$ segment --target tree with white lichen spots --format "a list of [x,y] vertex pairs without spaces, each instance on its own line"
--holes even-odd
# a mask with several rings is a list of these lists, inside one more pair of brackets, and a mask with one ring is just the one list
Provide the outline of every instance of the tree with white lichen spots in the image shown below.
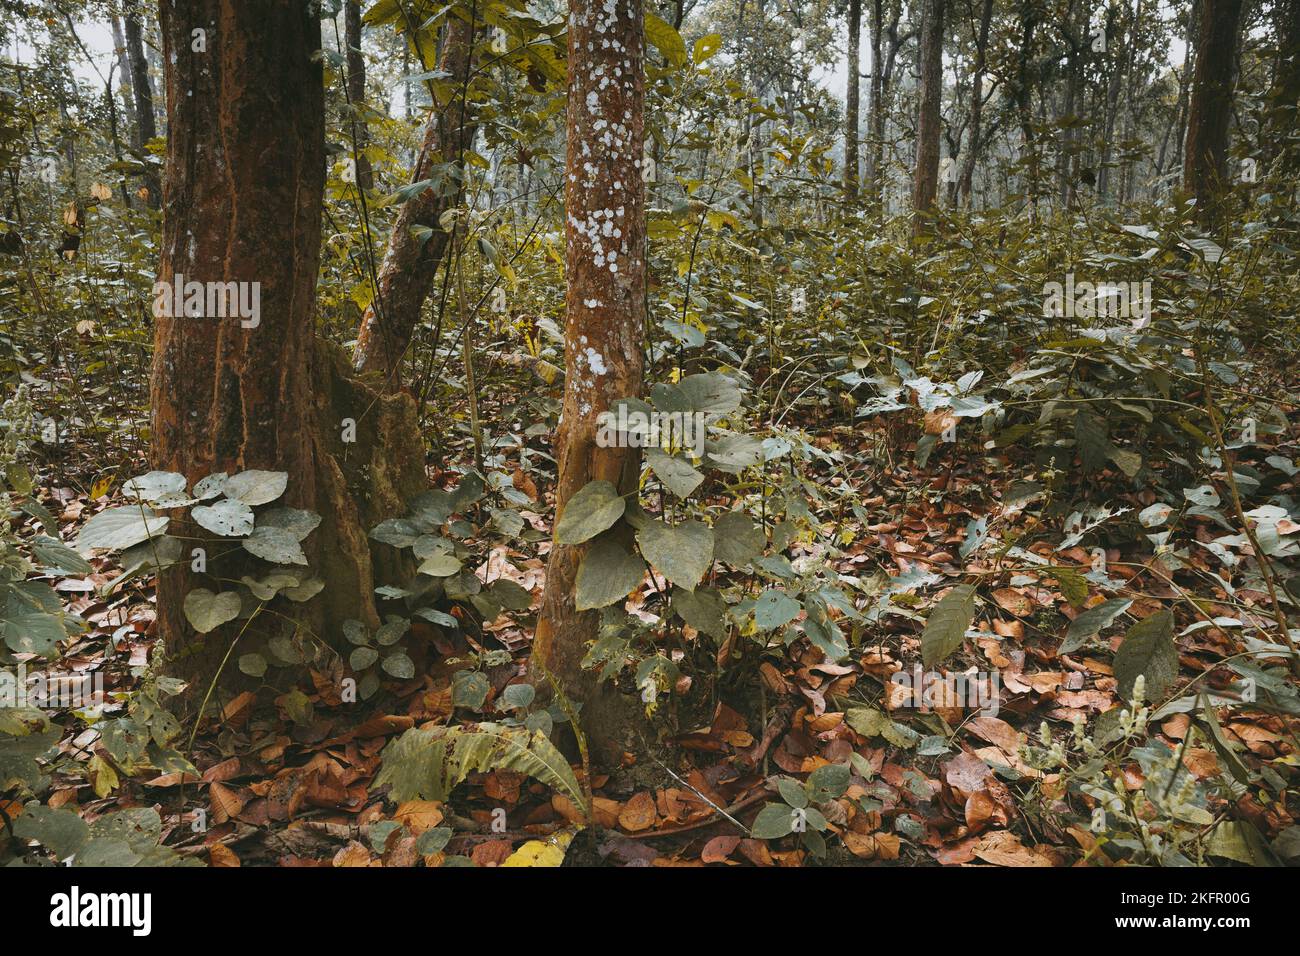
[[[559,468],[556,505],[557,521],[570,498],[589,481],[606,480],[626,495],[636,491],[640,456],[636,449],[600,447],[597,443],[598,417],[616,400],[641,393],[646,284],[643,168],[644,26],[639,0],[576,0],[570,5],[568,43],[567,155],[565,176],[566,256],[566,374],[562,418],[556,439]],[[607,684],[599,688],[580,666],[587,643],[595,637],[600,613],[576,610],[574,593],[579,565],[588,547],[608,536],[630,536],[631,529],[621,520],[601,536],[577,546],[555,543],[549,556],[545,597],[533,647],[534,671],[542,686],[553,676],[569,697],[583,701],[582,722],[596,757],[608,759],[617,751],[617,722],[610,715],[617,702]]]

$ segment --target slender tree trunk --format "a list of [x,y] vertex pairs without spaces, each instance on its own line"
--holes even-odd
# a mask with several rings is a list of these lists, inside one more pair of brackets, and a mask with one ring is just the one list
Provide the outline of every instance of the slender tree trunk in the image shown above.
[[859,175],[860,65],[861,0],[849,0],[848,22],[847,79],[844,153],[844,186],[846,197],[851,200],[857,199]]
[[884,122],[882,69],[883,36],[883,0],[872,0],[870,29],[871,45],[870,103],[868,125],[868,148],[869,200],[874,205],[879,206],[883,195],[881,180],[883,126]]
[[[144,49],[140,9],[132,4],[124,17],[127,54],[130,65],[136,117],[134,147],[142,153],[145,145],[157,135],[152,92]],[[144,185],[148,192],[147,201],[152,208],[159,208],[161,201],[161,191],[158,177],[149,171],[144,177]]]
[[913,237],[930,232],[937,191],[941,122],[943,21],[945,0],[925,0],[922,11],[919,64],[920,76],[920,91],[917,124],[916,160],[913,183]]
[[137,124],[132,76],[126,50],[126,43],[120,17],[115,16],[111,17],[111,27],[120,82],[121,99],[123,106],[125,119],[134,139]]
[[[268,0],[165,0],[160,4],[169,127],[161,260],[157,296],[151,395],[154,468],[182,473],[192,483],[215,472],[255,469],[287,472],[287,488],[275,504],[310,510],[324,519],[304,543],[311,573],[325,581],[325,591],[308,603],[284,608],[290,618],[260,614],[240,640],[241,653],[300,621],[309,632],[327,637],[347,617],[375,625],[372,565],[359,499],[387,510],[413,486],[407,470],[382,467],[375,452],[415,428],[414,406],[363,393],[341,374],[347,360],[313,340],[324,179],[324,127],[319,18],[305,5]],[[190,710],[216,677],[239,680],[235,667],[219,668],[241,627],[237,620],[204,636],[191,629],[183,610],[184,598],[196,587],[228,592],[243,573],[261,577],[267,566],[224,541],[205,544],[205,534],[178,512],[169,531],[187,538],[183,560],[158,576],[158,625],[172,672],[192,684],[181,708]],[[203,306],[177,314],[166,293],[178,285],[247,282],[244,302],[258,304],[250,316],[222,317]],[[343,417],[354,417],[357,440],[347,448],[352,464],[340,467]],[[207,52],[191,50],[191,29],[208,30]],[[365,499],[358,497],[354,465],[366,470]],[[194,543],[206,549],[206,568],[192,565]],[[407,444],[398,454],[423,456]]]
[[373,178],[372,165],[365,151],[369,141],[368,128],[366,120],[366,84],[365,59],[361,48],[362,38],[361,6],[359,0],[347,0],[344,7],[348,104],[351,116],[350,126],[353,137],[356,156],[356,182],[359,187],[367,192],[373,188]]
[[1209,226],[1217,217],[1218,195],[1228,184],[1226,164],[1228,133],[1232,107],[1236,53],[1243,0],[1201,0],[1202,6],[1196,64],[1192,84],[1184,168],[1184,187],[1196,200],[1199,219]]
[[[640,396],[642,384],[646,284],[644,189],[642,179],[644,84],[644,34],[641,0],[571,0],[568,39],[569,70],[565,196],[566,240],[566,372],[562,420],[556,439],[558,468],[557,519],[575,493],[594,479],[611,482],[624,494],[636,493],[640,457],[636,449],[601,447],[596,442],[599,416],[620,398]],[[534,672],[544,681],[543,671],[553,676],[569,696],[583,701],[582,724],[599,761],[615,760],[620,750],[617,695],[609,683],[598,685],[580,665],[587,645],[596,635],[600,612],[575,610],[575,591],[578,569],[590,543],[573,546],[554,543],[550,552],[543,605],[533,645]],[[622,520],[604,535],[630,537],[630,529]]]
[[[391,390],[400,387],[400,366],[439,268],[450,245],[451,233],[439,222],[445,212],[458,206],[459,184],[446,178],[403,203],[392,227],[383,260],[378,272],[376,295],[362,320],[353,357],[354,368],[361,372],[381,371]],[[472,65],[472,52],[475,30],[473,24],[452,15],[444,30],[439,63],[440,69],[456,79],[456,93],[442,106],[435,105],[427,122],[423,144],[414,168],[413,183],[430,179],[435,167],[451,162],[461,169],[462,156],[472,143],[477,130],[464,94]]]
[[961,168],[958,185],[958,195],[961,206],[969,206],[974,171],[982,142],[982,111],[984,99],[983,87],[987,64],[987,46],[993,6],[992,0],[984,0],[981,15],[976,44],[976,58],[973,82],[969,144]]
[[1300,170],[1300,143],[1297,139],[1297,127],[1300,123],[1300,0],[1276,0],[1274,12],[1274,22],[1278,48],[1274,79],[1270,92],[1267,119],[1268,141],[1268,157],[1275,165],[1281,181],[1294,188],[1296,175]]

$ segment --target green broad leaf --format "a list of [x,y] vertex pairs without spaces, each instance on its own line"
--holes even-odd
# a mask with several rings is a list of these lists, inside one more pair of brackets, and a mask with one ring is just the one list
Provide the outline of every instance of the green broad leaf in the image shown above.
[[646,37],[664,57],[673,68],[680,68],[687,63],[687,54],[685,44],[679,32],[670,24],[650,11],[644,13],[644,31]]
[[782,627],[794,620],[802,609],[800,604],[783,591],[765,590],[754,603],[755,623],[759,630],[768,631]]
[[415,676],[414,664],[408,655],[398,650],[384,658],[380,667],[388,674],[396,679],[407,680]]
[[263,560],[278,564],[288,564],[307,565],[307,559],[295,534],[282,528],[258,527],[242,543],[244,549]]
[[297,603],[306,602],[321,592],[325,585],[324,581],[318,578],[312,577],[304,580],[300,585],[285,588],[281,593],[288,599]]
[[82,528],[77,541],[77,549],[83,553],[91,549],[100,549],[116,551],[131,547],[163,532],[170,522],[167,517],[159,516],[147,507],[133,505],[106,509],[90,518]]
[[237,499],[250,506],[265,504],[278,499],[286,489],[288,481],[288,472],[276,472],[257,470],[248,470],[230,477],[225,485],[225,493],[227,497]]
[[502,578],[493,582],[486,587],[485,592],[491,599],[505,609],[516,612],[528,610],[532,602],[532,596],[530,592],[514,581]]
[[1109,437],[1109,427],[1105,419],[1088,410],[1080,410],[1074,416],[1075,436],[1084,470],[1088,472],[1099,471],[1104,467],[1112,447]]
[[785,804],[769,803],[763,806],[752,825],[750,834],[752,838],[768,840],[783,837],[792,833],[794,828],[795,810]]
[[355,647],[349,656],[349,665],[354,672],[360,672],[372,666],[378,659],[379,655],[377,649],[367,646]]
[[840,797],[846,792],[850,781],[850,770],[847,764],[827,764],[816,769],[808,778],[806,788],[812,803],[821,804]]
[[593,544],[584,557],[577,576],[575,594],[575,606],[578,611],[601,608],[622,601],[641,584],[646,575],[645,564],[639,555],[630,552],[621,542],[606,538]]
[[581,544],[611,527],[623,514],[626,507],[626,500],[619,495],[614,485],[605,480],[595,480],[587,484],[573,495],[565,505],[555,527],[556,542],[568,545]]
[[461,570],[463,566],[462,562],[452,554],[442,552],[433,554],[422,562],[418,569],[418,573],[434,577],[447,577],[455,574]]
[[656,520],[650,522],[635,535],[643,555],[668,581],[688,591],[693,591],[702,579],[713,560],[714,537],[712,529],[702,522],[693,519],[671,526]]
[[870,738],[881,736],[889,722],[888,718],[880,711],[870,708],[863,707],[859,708],[850,708],[845,715],[845,720],[853,731],[861,735]]
[[705,442],[706,451],[705,458],[720,470],[730,474],[739,474],[748,468],[760,466],[764,460],[763,442],[756,437],[732,432],[721,432],[718,438]]
[[70,574],[89,574],[94,569],[80,554],[56,538],[45,536],[35,536],[31,541],[32,554],[42,566]]
[[411,521],[404,519],[389,519],[379,524],[371,531],[369,536],[375,540],[399,548],[411,547],[424,533]]
[[35,840],[61,860],[78,853],[89,840],[90,828],[76,812],[61,808],[51,808],[33,801],[24,806],[24,811],[13,823],[14,836],[26,840]]
[[1143,619],[1129,629],[1115,656],[1113,665],[1120,695],[1125,700],[1131,700],[1135,680],[1140,675],[1144,675],[1147,701],[1161,701],[1176,679],[1179,663],[1177,651],[1173,639],[1173,616],[1170,610],[1162,610]]
[[195,522],[206,530],[222,536],[244,536],[253,532],[255,520],[253,512],[249,506],[242,501],[227,498],[216,502],[213,506],[200,505],[193,508],[190,513]]
[[646,461],[655,474],[671,492],[679,498],[685,499],[704,481],[704,475],[682,459],[671,455],[659,448],[652,447],[645,450]]
[[454,706],[463,707],[477,711],[483,707],[490,689],[490,684],[486,675],[479,671],[463,670],[455,674],[452,684],[452,698]]
[[777,782],[778,791],[789,807],[800,809],[807,807],[808,803],[808,793],[803,784],[789,777],[780,777]]
[[286,588],[299,586],[300,578],[297,573],[284,570],[274,570],[261,579],[255,579],[250,576],[243,576],[241,580],[249,589],[255,598],[262,601],[269,601]]
[[1074,568],[1070,567],[1053,566],[1043,572],[1055,579],[1062,593],[1073,608],[1078,608],[1086,601],[1089,591],[1088,582],[1084,575]]
[[535,688],[529,683],[515,683],[505,687],[499,699],[499,703],[503,709],[516,710],[525,709],[532,704],[535,697]]
[[957,650],[962,644],[975,612],[976,586],[969,584],[962,584],[954,587],[935,605],[928,618],[921,639],[923,665],[929,670]]
[[294,535],[297,540],[301,542],[321,524],[321,516],[310,511],[286,507],[270,509],[257,519],[258,527],[282,529]]
[[1058,655],[1066,654],[1076,650],[1106,627],[1131,606],[1132,599],[1110,599],[1083,612],[1070,624],[1063,642],[1057,651]]
[[129,480],[123,484],[122,489],[124,495],[132,500],[138,501],[157,502],[169,499],[184,498],[187,483],[185,477],[178,473],[162,471],[151,471],[146,474]]
[[754,558],[761,553],[766,545],[766,537],[763,530],[755,524],[744,512],[732,511],[720,516],[713,525],[715,540],[715,557],[735,567],[746,565]]
[[692,54],[693,63],[697,68],[721,49],[723,41],[721,34],[712,33],[701,37],[694,42]]
[[676,614],[692,627],[721,641],[726,637],[726,626],[725,621],[726,603],[719,591],[713,588],[701,587],[691,591],[675,588],[672,593],[672,607]]
[[217,594],[203,588],[196,588],[188,593],[184,599],[183,610],[187,619],[197,632],[206,634],[238,616],[241,608],[241,601],[237,591],[228,591]]
[[191,493],[196,500],[209,500],[223,494],[229,477],[225,472],[219,472],[207,476],[195,483]]
[[413,615],[443,627],[455,629],[459,627],[459,623],[455,617],[445,612],[432,608],[422,608],[412,612]]
[[241,672],[251,677],[260,678],[266,673],[268,666],[266,659],[260,654],[254,653],[249,653],[239,656],[238,665]]

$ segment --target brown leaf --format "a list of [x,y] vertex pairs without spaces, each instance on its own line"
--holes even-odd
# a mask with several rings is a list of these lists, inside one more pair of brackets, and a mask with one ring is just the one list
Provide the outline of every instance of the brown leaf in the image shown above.
[[619,815],[619,825],[629,832],[638,832],[652,827],[656,820],[656,808],[654,796],[649,791],[640,791],[633,796],[623,807]]

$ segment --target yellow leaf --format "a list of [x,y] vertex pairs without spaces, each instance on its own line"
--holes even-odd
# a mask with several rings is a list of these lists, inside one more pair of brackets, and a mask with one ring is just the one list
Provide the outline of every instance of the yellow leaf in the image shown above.
[[566,851],[577,831],[571,828],[553,834],[545,841],[539,840],[527,841],[500,865],[504,867],[559,867],[563,862]]

